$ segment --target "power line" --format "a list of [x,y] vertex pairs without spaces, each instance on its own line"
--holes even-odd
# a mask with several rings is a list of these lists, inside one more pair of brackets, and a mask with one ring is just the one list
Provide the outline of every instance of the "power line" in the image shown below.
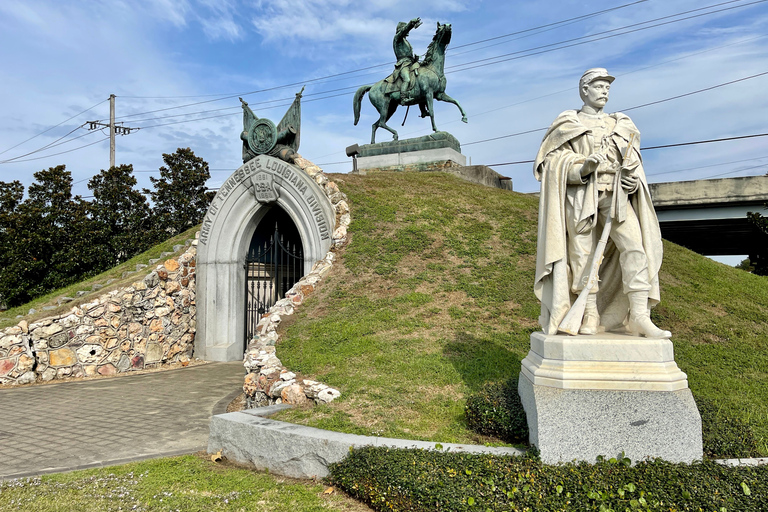
[[[579,41],[586,38],[593,38],[602,34],[606,34],[628,28],[678,16],[719,6],[744,1],[742,0],[729,0],[729,1],[666,16],[589,35],[571,39],[488,58],[470,61],[445,68],[450,69],[500,58],[511,55],[515,55],[544,48],[550,48],[545,51],[514,57],[521,58],[544,53],[604,39],[605,37],[580,42],[576,44],[555,48],[550,47],[574,41]],[[243,93],[224,96],[208,100],[148,111],[140,113],[121,116],[120,119],[192,106],[248,95],[290,87],[355,73],[381,67],[387,64],[376,65],[308,80]],[[644,30],[658,26],[687,20],[693,18],[712,14],[764,2],[768,0],[757,0],[748,4],[740,5],[668,22],[608,36],[606,37],[614,37],[640,30]],[[467,68],[453,70],[449,72],[463,71],[492,64],[487,63]],[[506,59],[498,62],[504,62],[511,59]]]
[[[671,97],[640,105],[622,109],[622,111],[628,111],[637,109],[696,94],[740,82],[750,79],[766,75],[768,74],[768,72],[764,72],[762,73],[719,84],[710,87]],[[464,146],[472,145],[487,142],[498,140],[541,131],[545,131],[549,128],[546,127],[490,138],[462,144]],[[655,147],[649,149],[656,149]]]
[[622,110],[624,111],[628,111],[665,102],[689,96],[718,88],[740,82],[761,76],[768,75],[768,71],[745,77],[713,86],[683,94],[648,103]]
[[[91,143],[81,146],[57,153],[50,154],[38,157],[25,159],[21,160],[17,160],[10,163],[15,163],[32,161],[37,160],[48,158],[52,156],[55,156],[72,152],[83,148],[88,147],[103,141],[109,140],[109,135],[103,138]],[[1,163],[5,162],[0,162]]]
[[5,153],[10,150],[15,148],[35,138],[46,133],[51,130],[89,111],[107,101],[109,99],[105,99],[75,115],[70,117],[59,123],[17,144],[1,152],[0,151],[0,155]]
[[[647,151],[666,148],[687,146],[720,142],[738,140],[751,138],[768,136],[768,133],[761,133],[759,134],[755,134],[722,138],[694,141],[654,146],[640,148],[641,151]],[[517,161],[491,164],[485,164],[490,167],[496,167],[510,165],[514,165],[534,163],[536,160],[525,160],[521,161]],[[684,169],[676,171],[670,171],[652,174],[655,175],[697,169],[701,167],[695,167],[697,168]],[[757,157],[757,158],[719,164],[713,164],[716,165],[726,165],[730,163],[738,163],[744,161],[752,160],[767,157]],[[709,166],[703,166],[700,168],[707,167]]]
[[[231,116],[236,115],[240,115],[240,112],[236,112],[232,113],[222,114],[189,120],[176,121],[140,127],[142,129],[146,129],[191,122],[209,119]],[[307,103],[331,98],[346,95],[346,93],[341,93],[323,97],[310,99],[302,103]],[[283,104],[277,105],[265,108],[268,109],[288,106],[292,103],[287,103]]]
[[[661,23],[613,34],[609,33],[667,18],[679,16],[685,13],[680,13],[630,25],[598,33],[540,46],[535,48],[518,51],[447,67],[445,74],[464,71],[538,55],[549,52],[569,48],[603,40],[657,27],[718,13],[766,2],[767,0],[757,0],[750,3],[721,9]],[[685,12],[692,12],[721,5],[722,3]],[[578,41],[568,45],[553,47],[572,41]],[[528,52],[532,52],[538,49],[545,49],[541,51],[519,55]],[[461,67],[469,64],[477,64],[469,67]],[[594,37],[601,34],[610,34],[600,37]],[[727,3],[742,0],[731,0]]]
[[[167,96],[120,96],[124,98],[139,99],[166,99],[187,98],[210,97],[220,97],[220,99],[226,99],[258,93],[283,88],[291,87],[303,84],[351,74],[391,65],[391,62],[387,62],[344,72],[328,75],[290,84],[286,84],[267,89],[236,93],[228,93],[193,95]],[[531,28],[482,40],[467,43],[453,47],[451,51],[470,46],[504,38],[566,23],[596,16],[635,5],[648,0],[639,0],[627,4],[586,14]],[[188,105],[182,105],[177,108],[181,108]],[[734,1],[743,1],[741,0],[731,0]]]
[[[460,45],[453,47],[452,51],[462,48],[484,43],[538,30],[555,26],[596,16],[635,5],[646,1],[648,0],[639,0],[627,4],[575,17],[539,26],[510,33],[481,40]],[[741,0],[732,0],[736,2]]]
[[[527,49],[499,56],[471,61],[453,66],[449,68],[456,68],[470,64],[485,62],[484,64],[452,70],[446,72],[458,72],[485,66],[501,62],[537,55],[588,43],[595,42],[610,37],[615,37],[640,30],[644,30],[667,24],[684,21],[692,18],[709,15],[728,10],[740,8],[759,3],[762,3],[768,0],[758,0],[747,4],[735,6],[715,11],[704,13],[694,16],[640,28],[633,30],[602,37],[595,37],[597,36],[639,25],[641,25],[672,17],[677,17],[692,12],[709,9],[713,7],[739,2],[744,0],[729,0],[729,1],[711,5],[706,7],[685,11],[675,14],[638,23],[631,25],[576,38]],[[132,117],[155,112],[171,110],[175,108],[182,108],[201,103],[201,102],[185,105],[181,105],[177,107],[170,107],[142,113],[123,116],[120,118]],[[549,48],[539,52],[531,53],[493,62],[486,62],[485,61],[497,59],[506,56],[519,54],[543,48]],[[315,93],[311,93],[305,96],[324,94],[337,91],[346,90],[355,90],[364,83],[359,85]],[[581,40],[586,38],[591,38],[591,39],[568,45],[555,48],[550,47],[573,41]],[[189,121],[203,120],[224,116],[215,116],[196,119]],[[193,115],[210,111],[189,112],[188,115]],[[179,117],[186,114],[177,114],[173,116],[164,116],[167,117]],[[168,123],[160,125],[154,125],[151,127],[162,126],[175,123]],[[262,91],[254,91],[246,94],[251,94]],[[279,86],[268,90],[280,88],[284,86]],[[339,94],[334,96],[328,96],[328,98],[339,96]],[[269,102],[281,101],[279,100],[270,100]],[[162,117],[153,119],[164,119]],[[286,98],[287,101],[293,98]],[[216,109],[220,111],[225,109]],[[219,101],[217,100],[208,100],[211,101]],[[363,68],[364,70],[371,68]]]
[[768,136],[768,133],[761,133],[759,134],[755,134],[740,136],[731,137],[698,141],[663,145],[653,146],[643,149],[646,150],[651,150],[674,147],[694,145],[710,143],[727,141],[744,139]]
[[677,169],[669,171],[665,171],[654,173],[648,173],[647,176],[657,176],[667,174],[671,174],[693,170],[697,170],[707,168],[746,162],[768,158],[768,155],[752,158],[726,162],[722,162],[714,164],[703,165],[681,169]]

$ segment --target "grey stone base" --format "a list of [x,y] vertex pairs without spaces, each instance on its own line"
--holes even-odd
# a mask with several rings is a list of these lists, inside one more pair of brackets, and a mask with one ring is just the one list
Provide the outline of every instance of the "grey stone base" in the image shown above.
[[562,389],[533,384],[522,372],[519,379],[518,389],[527,417],[530,433],[530,442],[539,449],[543,463],[552,464],[576,460],[594,462],[598,456],[617,457],[622,451],[634,462],[649,458],[661,458],[668,461],[690,463],[703,457],[700,415],[689,388],[676,391],[634,391]]
[[460,143],[454,136],[447,132],[438,131],[425,136],[413,138],[368,144],[360,146],[358,150],[358,156],[364,158],[382,155],[404,153],[448,148],[452,149],[458,153],[461,151]]
[[472,165],[474,166],[452,167],[444,169],[444,171],[455,175],[467,181],[494,188],[512,191],[513,187],[512,179],[501,175],[488,166],[480,165]]
[[357,164],[358,170],[364,171],[370,169],[395,170],[406,166],[410,166],[414,168],[413,170],[421,170],[417,167],[424,167],[424,170],[434,170],[428,168],[428,164],[439,163],[441,167],[446,167],[452,164],[459,166],[466,166],[466,157],[457,151],[451,148],[439,148],[437,149],[431,149],[398,153],[384,154],[375,156],[357,157]]
[[[408,448],[435,449],[436,443],[364,436],[334,432],[263,418],[289,406],[279,405],[213,416],[211,420],[208,453],[215,453],[219,450],[229,459],[261,469],[268,469],[271,473],[297,478],[315,478],[328,476],[328,464],[340,461],[349,453],[350,447],[377,446],[386,446],[394,448]],[[468,453],[491,453],[499,455],[524,455],[523,451],[513,448],[479,446],[442,443],[442,449]]]

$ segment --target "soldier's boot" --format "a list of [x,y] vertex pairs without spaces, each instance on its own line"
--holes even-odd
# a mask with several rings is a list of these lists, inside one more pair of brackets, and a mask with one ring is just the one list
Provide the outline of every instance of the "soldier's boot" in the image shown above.
[[401,103],[404,103],[412,100],[412,99],[409,94],[408,95],[409,82],[404,82],[402,86],[401,85],[400,98]]
[[587,300],[581,326],[579,330],[579,334],[586,335],[592,335],[597,334],[600,320],[596,302],[596,294],[590,293],[587,298]]
[[648,292],[629,292],[628,296],[630,303],[630,313],[627,328],[633,335],[638,336],[641,334],[649,338],[657,338],[666,339],[671,337],[670,331],[660,329],[650,320],[650,313],[648,309]]

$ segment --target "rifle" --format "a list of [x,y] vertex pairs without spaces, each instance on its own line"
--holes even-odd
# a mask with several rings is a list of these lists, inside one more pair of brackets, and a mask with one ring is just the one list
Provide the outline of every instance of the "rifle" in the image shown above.
[[[603,255],[611,229],[614,212],[613,207],[605,223],[599,240],[592,258],[589,276],[586,284],[573,304],[559,325],[558,330],[571,335],[577,335],[580,328],[586,305],[589,293],[598,281],[598,271],[603,259]],[[623,163],[627,158],[632,146],[634,138],[634,132],[630,137],[629,143],[623,157]],[[620,193],[620,190],[614,190],[614,194]],[[620,178],[617,182],[617,186],[620,187]]]

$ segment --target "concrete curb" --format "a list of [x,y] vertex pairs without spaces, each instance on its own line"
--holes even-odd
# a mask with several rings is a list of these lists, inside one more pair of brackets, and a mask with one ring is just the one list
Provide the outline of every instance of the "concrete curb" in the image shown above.
[[[289,405],[278,405],[213,416],[211,420],[208,453],[221,451],[228,459],[253,466],[259,469],[266,469],[271,473],[296,478],[321,478],[328,475],[328,465],[342,460],[349,452],[350,448],[360,448],[366,446],[382,446],[401,449],[414,448],[436,450],[436,443],[432,442],[373,437],[335,432],[273,420],[264,417],[290,407]],[[485,453],[508,456],[513,455],[522,456],[525,452],[516,448],[442,443],[442,450],[464,453]]]
[[737,458],[735,459],[715,459],[715,462],[722,465],[730,467],[745,466],[755,466],[768,465],[768,458],[743,458],[741,459]]

